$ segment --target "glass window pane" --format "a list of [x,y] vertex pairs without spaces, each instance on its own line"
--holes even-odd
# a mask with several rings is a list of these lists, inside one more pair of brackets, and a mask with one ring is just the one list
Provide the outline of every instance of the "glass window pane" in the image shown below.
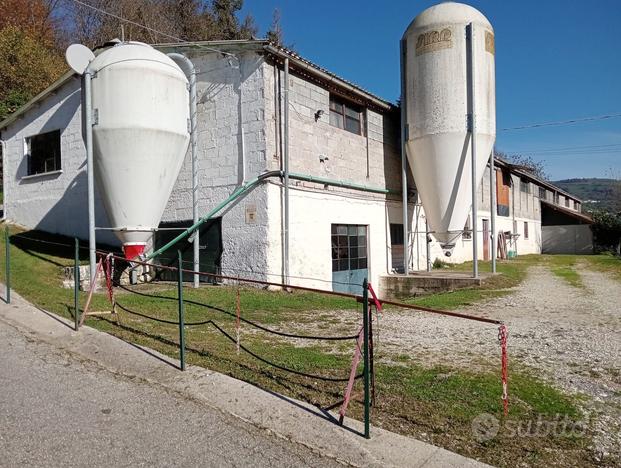
[[348,235],[352,236],[357,234],[356,226],[350,226],[352,225],[348,226]]
[[330,123],[331,125],[341,129],[344,127],[343,122],[343,116],[331,110],[330,113]]
[[331,233],[333,234],[337,234],[337,225],[333,224],[331,226]]
[[342,114],[343,112],[343,105],[333,100],[331,100],[330,103],[330,110],[332,110]]
[[359,248],[357,247],[350,247],[349,250],[349,254],[350,258],[356,258],[359,256],[358,251]]
[[350,117],[345,117],[345,129],[351,132],[356,134],[360,134],[361,132],[361,128],[360,121],[358,120],[353,119]]
[[350,269],[349,268],[349,260],[347,259],[342,259],[340,260],[339,261],[339,270],[337,271],[342,271]]
[[357,254],[358,252],[358,257],[362,258],[366,258],[367,255],[366,246],[359,246],[358,249]]
[[367,245],[366,236],[362,235],[363,236],[358,236],[358,245],[361,246],[365,246]]
[[350,246],[357,246],[358,244],[358,238],[357,236],[353,236],[349,238],[350,244]]
[[331,248],[332,254],[332,259],[334,259],[338,258],[338,247],[336,246],[334,240],[332,243],[332,250]]
[[360,120],[360,113],[359,111],[348,106],[345,106],[345,115],[349,117],[352,117],[353,119]]
[[340,246],[338,249],[338,258],[341,259],[347,259],[348,257],[348,250],[347,246]]
[[340,235],[347,235],[347,226],[342,225],[338,225],[337,233]]
[[361,258],[360,260],[359,258],[358,267],[360,269],[366,269],[367,267],[367,259],[365,258]]
[[342,235],[344,236],[338,236],[338,245],[347,247],[349,243],[348,244],[348,239],[346,235]]
[[359,226],[358,225],[357,230],[358,235],[366,235],[366,226]]
[[359,260],[356,258],[350,260],[350,268],[351,270],[355,270],[359,268]]

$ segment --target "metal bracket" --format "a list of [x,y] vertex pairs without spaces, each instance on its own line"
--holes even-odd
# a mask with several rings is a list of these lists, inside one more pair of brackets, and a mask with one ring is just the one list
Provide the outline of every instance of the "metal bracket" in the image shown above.
[[92,116],[92,122],[91,120],[92,126],[99,124],[99,116],[98,109],[93,109]]

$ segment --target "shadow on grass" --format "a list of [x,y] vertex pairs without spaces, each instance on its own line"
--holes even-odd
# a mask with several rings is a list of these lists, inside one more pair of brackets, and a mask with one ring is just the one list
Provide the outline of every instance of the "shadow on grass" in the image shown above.
[[[255,368],[245,364],[222,356],[218,356],[204,349],[200,349],[186,345],[186,351],[193,353],[203,358],[219,361],[220,365],[226,368],[233,368],[237,367],[240,371],[256,375],[257,379],[252,380],[228,373],[232,377],[250,384],[282,400],[315,416],[337,425],[350,432],[362,436],[361,432],[352,427],[340,425],[338,421],[329,411],[340,404],[342,400],[325,408],[316,405],[304,398],[301,389],[313,393],[320,391],[315,385],[294,380],[268,371]],[[93,317],[96,319],[125,331],[160,343],[166,346],[178,348],[178,343],[162,335],[150,333],[104,317]],[[303,401],[314,407],[312,409],[257,382],[262,378],[267,378],[273,383],[297,395]],[[118,335],[114,335],[120,340],[145,353],[179,370],[180,366],[154,353],[147,348],[132,342]],[[342,398],[341,394],[334,391],[323,390],[324,394],[334,398]]]

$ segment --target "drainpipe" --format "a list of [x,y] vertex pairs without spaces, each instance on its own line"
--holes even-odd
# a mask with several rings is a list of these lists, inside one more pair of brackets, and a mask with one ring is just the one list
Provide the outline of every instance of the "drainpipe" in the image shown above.
[[284,273],[284,283],[289,285],[289,225],[290,221],[289,212],[289,58],[284,58],[284,78],[285,82],[284,89],[284,140],[283,163],[284,189],[284,238],[283,251],[284,263],[283,267]]
[[2,149],[2,160],[3,178],[2,182],[3,204],[3,209],[2,220],[7,220],[7,205],[6,201],[7,193],[6,189],[7,159],[7,148],[6,141],[0,139],[0,145]]
[[91,82],[93,77],[93,73],[88,66],[83,75],[84,104],[85,141],[87,161],[87,179],[88,219],[89,241],[89,256],[90,278],[92,284],[96,274],[96,249],[95,216],[94,191],[94,174],[92,134],[93,130],[92,113],[92,93]]
[[[198,206],[197,144],[197,100],[196,77],[196,70],[191,60],[184,55],[179,53],[168,53],[168,57],[178,62],[189,80],[190,106],[190,136],[191,158],[192,184],[192,201],[193,225],[199,221]],[[192,238],[193,248],[193,271],[200,271],[200,252],[199,229],[194,231]],[[199,275],[195,273],[193,276],[193,287],[199,288]]]
[[406,125],[407,115],[405,90],[406,86],[405,67],[406,42],[402,39],[400,43],[401,61],[401,96],[400,100],[401,122],[401,150],[402,190],[402,206],[403,228],[403,266],[404,274],[408,276],[409,270],[409,250],[408,215],[408,198],[407,193],[408,189],[407,178],[407,167],[406,146],[407,130]]

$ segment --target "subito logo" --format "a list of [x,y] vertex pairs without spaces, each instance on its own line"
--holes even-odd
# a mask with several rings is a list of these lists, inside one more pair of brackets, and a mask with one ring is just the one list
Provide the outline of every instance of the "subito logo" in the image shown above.
[[472,421],[471,428],[473,436],[477,441],[482,442],[493,439],[498,433],[500,428],[499,419],[488,413],[484,413],[479,415]]

